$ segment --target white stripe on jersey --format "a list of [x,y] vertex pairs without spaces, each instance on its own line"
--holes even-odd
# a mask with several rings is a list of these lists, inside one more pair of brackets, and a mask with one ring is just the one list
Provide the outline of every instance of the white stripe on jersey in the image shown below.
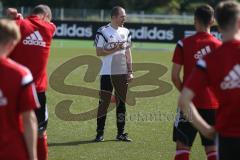
[[36,90],[35,85],[34,83],[31,88],[32,88],[32,92],[34,97],[34,100],[38,108],[40,108],[40,104],[38,99]]
[[180,39],[177,43],[178,44],[182,47],[183,47],[183,43]]
[[33,78],[31,74],[30,73],[28,74],[22,78],[22,86],[26,85],[33,81]]
[[207,64],[206,63],[203,59],[199,59],[197,62],[197,66],[199,66],[203,68],[207,68]]

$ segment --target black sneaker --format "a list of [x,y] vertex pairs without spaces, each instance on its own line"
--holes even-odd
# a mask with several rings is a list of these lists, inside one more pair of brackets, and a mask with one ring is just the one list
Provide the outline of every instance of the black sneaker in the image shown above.
[[104,139],[103,135],[98,135],[97,133],[95,140],[93,141],[98,142],[103,142],[104,140]]
[[127,133],[122,133],[124,134],[118,134],[116,138],[116,140],[120,141],[131,142],[133,141],[129,138]]

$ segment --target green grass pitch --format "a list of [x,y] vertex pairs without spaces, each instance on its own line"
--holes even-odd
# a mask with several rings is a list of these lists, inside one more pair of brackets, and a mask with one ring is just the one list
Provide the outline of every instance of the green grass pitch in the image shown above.
[[[105,138],[106,142],[98,143],[91,143],[95,137],[96,119],[85,121],[65,121],[58,118],[55,112],[56,106],[60,101],[68,99],[74,101],[70,109],[71,113],[77,114],[88,111],[96,107],[98,103],[98,99],[79,95],[73,95],[63,94],[56,91],[49,86],[47,93],[49,112],[48,138],[49,150],[49,159],[52,160],[158,160],[170,160],[174,158],[175,150],[175,145],[172,141],[172,131],[174,118],[176,111],[176,106],[178,95],[177,89],[173,89],[165,94],[153,97],[141,98],[137,98],[136,105],[132,106],[127,105],[127,115],[126,130],[133,141],[132,143],[116,142],[114,140],[116,136],[116,123],[115,110],[108,113],[105,131]],[[157,63],[165,66],[168,70],[160,79],[171,84],[170,80],[171,60],[174,45],[170,44],[152,43],[134,43],[132,51],[133,59],[134,63]],[[62,40],[54,40],[52,45],[50,58],[48,66],[49,77],[60,65],[77,56],[88,55],[96,56],[92,41]],[[86,66],[81,66],[73,71],[65,80],[65,84],[71,84],[77,86],[82,86],[94,89],[98,89],[99,85],[99,77],[93,82],[85,82],[83,78],[86,72]],[[191,158],[194,160],[206,160],[203,148],[200,143],[199,137],[192,148],[192,154]],[[139,86],[134,90],[144,90],[153,89],[153,86]],[[161,116],[161,118],[149,119],[148,116],[153,114],[157,116]],[[136,72],[135,75],[137,77],[144,73]],[[140,115],[138,118],[136,115]]]

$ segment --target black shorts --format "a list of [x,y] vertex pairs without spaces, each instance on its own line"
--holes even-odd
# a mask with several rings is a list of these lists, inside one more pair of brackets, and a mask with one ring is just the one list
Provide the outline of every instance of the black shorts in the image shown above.
[[[179,111],[179,108],[178,111],[174,125],[173,134],[173,141],[179,141],[187,146],[191,147],[192,146],[197,133],[198,132],[196,128],[189,122],[185,119],[183,113]],[[216,110],[212,109],[198,109],[198,111],[203,118],[207,122],[211,125],[214,125],[215,123],[215,118]],[[215,141],[214,140],[210,140],[206,138],[202,135],[200,133],[201,141],[203,146],[208,146],[215,145]]]
[[220,136],[219,135],[217,139],[218,149],[218,154],[219,160],[239,160],[240,158],[240,153],[239,155],[240,147],[240,138],[232,138]]
[[41,92],[39,93],[38,91],[37,95],[40,103],[40,108],[35,110],[35,112],[38,122],[38,132],[42,132],[46,130],[47,129],[48,119],[48,113],[46,101],[46,97],[45,92]]

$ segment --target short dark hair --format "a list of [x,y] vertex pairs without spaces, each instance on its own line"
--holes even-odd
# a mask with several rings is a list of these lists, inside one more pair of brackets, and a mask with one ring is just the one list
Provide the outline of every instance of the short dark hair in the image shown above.
[[1,19],[0,22],[0,44],[3,45],[11,41],[19,41],[21,37],[19,28],[15,22],[10,20],[5,19]]
[[223,1],[218,4],[215,11],[216,12],[215,16],[217,21],[220,28],[224,30],[228,30],[229,27],[234,25],[236,22],[240,14],[240,6],[238,2],[234,1]]
[[111,18],[114,16],[118,16],[119,14],[119,12],[122,8],[123,10],[123,8],[119,6],[116,6],[112,8],[111,13]]
[[52,16],[52,13],[50,7],[46,5],[41,4],[36,6],[35,6],[32,11],[31,14],[35,15],[44,14],[48,14],[48,15],[51,20]]
[[207,26],[208,26],[214,17],[214,9],[209,5],[205,4],[203,5],[202,5],[196,8],[194,15],[195,17],[202,25]]

